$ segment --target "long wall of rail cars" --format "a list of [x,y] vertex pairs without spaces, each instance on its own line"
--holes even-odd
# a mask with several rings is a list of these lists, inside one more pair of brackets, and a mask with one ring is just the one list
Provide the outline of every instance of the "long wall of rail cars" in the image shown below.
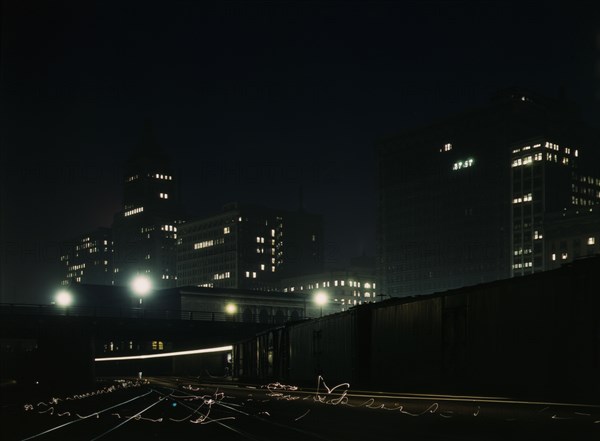
[[400,298],[359,306],[348,311],[313,320],[292,323],[263,332],[253,338],[234,345],[233,360],[234,375],[242,379],[265,381],[275,380],[299,384],[316,384],[318,374],[330,384],[349,382],[353,388],[426,392],[471,393],[519,396],[586,398],[598,399],[600,392],[600,256],[576,262],[557,270],[454,290],[428,296]]

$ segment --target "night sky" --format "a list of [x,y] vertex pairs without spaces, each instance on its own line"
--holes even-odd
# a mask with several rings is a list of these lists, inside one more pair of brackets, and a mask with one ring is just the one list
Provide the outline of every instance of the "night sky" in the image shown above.
[[375,253],[376,190],[374,146],[377,140],[487,101],[499,89],[517,85],[555,98],[563,87],[567,97],[579,104],[588,123],[600,125],[600,9],[592,3],[408,2],[38,2],[2,1],[1,77],[2,133],[1,181],[2,302],[48,302],[58,280],[58,242],[111,223],[121,204],[122,163],[139,138],[145,117],[152,119],[159,142],[170,155],[181,182],[183,202],[191,216],[220,212],[222,204],[234,201],[258,203],[285,209],[298,209],[301,186],[306,210],[325,215],[327,265],[343,266],[351,256]]

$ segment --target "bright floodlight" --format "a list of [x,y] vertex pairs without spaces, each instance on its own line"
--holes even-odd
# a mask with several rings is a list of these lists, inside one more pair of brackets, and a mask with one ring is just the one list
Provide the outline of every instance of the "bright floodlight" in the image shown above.
[[142,275],[138,275],[132,280],[131,287],[134,293],[139,296],[144,296],[148,294],[152,289],[152,285],[150,279],[146,276]]
[[229,314],[235,314],[237,311],[237,307],[236,305],[232,303],[228,303],[225,308],[226,312]]
[[57,293],[56,298],[56,303],[60,306],[67,307],[71,305],[73,300],[72,296],[69,291],[66,290],[62,290]]
[[320,306],[324,306],[328,302],[328,298],[327,294],[321,291],[322,292],[317,292],[314,298],[315,303]]

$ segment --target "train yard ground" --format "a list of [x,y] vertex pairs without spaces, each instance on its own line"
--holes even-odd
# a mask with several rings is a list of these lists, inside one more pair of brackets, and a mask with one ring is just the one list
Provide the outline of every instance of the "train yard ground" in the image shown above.
[[262,384],[243,384],[225,379],[206,382],[194,377],[150,377],[142,378],[102,379],[95,388],[77,392],[56,390],[47,395],[41,390],[3,387],[1,432],[2,440],[188,440],[345,440],[497,440],[516,439],[539,440],[600,440],[600,404],[512,400],[508,397],[478,397],[392,393],[353,390],[350,384],[327,384],[326,379],[316,379],[314,388],[302,388],[278,383]]

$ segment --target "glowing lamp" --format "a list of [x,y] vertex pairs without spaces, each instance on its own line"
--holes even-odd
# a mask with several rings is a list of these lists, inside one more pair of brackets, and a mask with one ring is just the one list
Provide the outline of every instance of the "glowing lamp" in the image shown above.
[[152,288],[152,284],[150,280],[147,276],[139,275],[135,277],[131,283],[131,288],[133,292],[137,295],[141,297],[146,296],[150,292]]
[[63,307],[67,307],[71,305],[73,301],[73,298],[70,292],[66,290],[62,290],[57,293],[57,294],[55,298],[58,305]]
[[328,298],[327,294],[321,291],[322,292],[317,292],[315,295],[314,300],[317,305],[322,307],[323,306],[328,303]]
[[235,314],[237,311],[237,307],[236,305],[232,303],[228,303],[225,308],[225,311],[229,314]]

